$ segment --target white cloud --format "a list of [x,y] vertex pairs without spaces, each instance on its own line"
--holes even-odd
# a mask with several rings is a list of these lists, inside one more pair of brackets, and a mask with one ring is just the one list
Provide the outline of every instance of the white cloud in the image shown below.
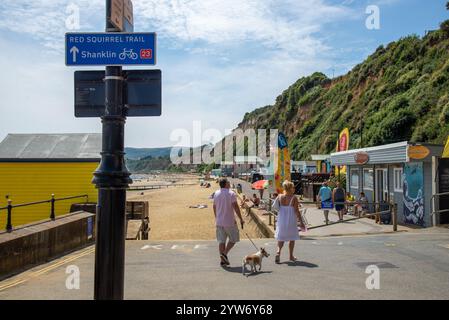
[[[325,34],[329,33],[326,24],[352,18],[353,13],[344,6],[331,4],[323,0],[153,0],[134,0],[136,31],[156,31],[158,35],[158,66],[163,72],[163,116],[159,118],[128,119],[126,140],[128,145],[139,146],[164,146],[170,144],[169,138],[171,130],[178,128],[190,129],[194,120],[202,120],[204,128],[231,129],[241,120],[244,113],[273,102],[276,96],[299,77],[315,71],[326,70],[332,65],[332,50],[327,44]],[[73,114],[73,69],[65,68],[63,55],[66,12],[66,6],[73,2],[81,7],[81,31],[100,31],[104,29],[104,0],[27,0],[3,0],[0,4],[0,35],[15,35],[3,39],[0,43],[2,49],[0,66],[6,74],[13,74],[14,81],[6,77],[0,77],[3,99],[0,106],[3,116],[0,120],[0,138],[9,132],[99,132],[101,122],[97,119],[74,119]],[[12,104],[16,112],[4,115]],[[27,52],[39,51],[32,60]],[[17,120],[17,113],[22,117]]]
[[81,25],[81,29],[88,29],[93,27],[92,21],[97,20],[100,9],[104,9],[104,1],[98,0],[41,0],[37,1],[27,0],[3,0],[0,4],[0,31],[5,32],[13,32],[19,34],[26,35],[38,41],[45,47],[47,51],[62,53],[64,46],[63,40],[65,32],[72,31],[66,29],[66,20],[69,15],[66,11],[69,4],[73,3],[80,7]]
[[202,42],[214,45],[218,44],[228,45],[247,41],[259,43],[270,49],[284,50],[296,55],[305,54],[311,56],[327,47],[313,35],[322,30],[323,24],[341,19],[350,15],[350,10],[342,6],[331,6],[320,0],[304,0],[300,1],[288,0],[282,1],[268,0],[264,1],[256,0],[230,0],[226,1],[218,0],[149,0],[147,1],[135,1],[135,11],[140,15],[138,25],[142,26],[150,24],[164,37],[170,39],[179,46],[179,42],[188,43]]

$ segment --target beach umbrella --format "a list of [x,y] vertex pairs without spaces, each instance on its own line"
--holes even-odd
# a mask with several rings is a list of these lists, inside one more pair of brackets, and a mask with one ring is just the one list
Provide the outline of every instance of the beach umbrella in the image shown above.
[[252,185],[252,189],[258,190],[267,189],[269,185],[269,180],[261,180],[254,182]]

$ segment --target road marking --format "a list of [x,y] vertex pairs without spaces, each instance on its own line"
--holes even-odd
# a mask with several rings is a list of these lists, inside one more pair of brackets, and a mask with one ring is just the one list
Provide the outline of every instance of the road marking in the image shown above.
[[142,247],[141,250],[151,249],[162,250],[163,246],[164,245],[146,245]]
[[384,243],[385,246],[390,247],[394,247],[397,245],[393,243]]
[[193,249],[195,250],[200,249],[206,249],[209,247],[206,245],[197,244],[199,245],[195,245]]
[[63,265],[87,255],[92,254],[95,250],[94,246],[83,250],[77,254],[69,256],[68,257],[50,264],[50,265],[41,269],[34,271],[27,271],[11,280],[6,280],[2,282],[5,284],[0,285],[0,291],[2,291],[20,284],[42,275]]
[[183,249],[187,246],[183,244],[184,245],[173,245],[171,248],[172,250]]
[[318,242],[314,241],[315,242],[311,242],[313,243],[311,244],[318,245]]
[[339,243],[336,245],[341,246],[343,245],[343,242],[337,242]]
[[449,244],[438,244],[438,246],[448,249],[449,249]]
[[[153,249],[157,250],[161,250],[163,249],[163,245],[143,245],[145,246],[141,247],[141,250]],[[184,249],[190,245],[182,244],[175,244],[177,245],[173,245],[169,248],[172,250]],[[203,250],[208,248],[208,245],[202,244],[197,244],[193,246],[193,250]]]

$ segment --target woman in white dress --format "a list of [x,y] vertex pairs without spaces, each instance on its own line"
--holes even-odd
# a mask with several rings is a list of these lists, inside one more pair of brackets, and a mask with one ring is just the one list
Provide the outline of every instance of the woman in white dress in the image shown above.
[[295,261],[297,260],[293,253],[296,240],[299,240],[298,221],[299,221],[301,229],[305,229],[299,210],[299,202],[297,198],[294,194],[295,190],[294,184],[289,181],[284,181],[283,185],[284,193],[276,198],[274,205],[275,208],[279,208],[277,219],[277,225],[275,237],[278,242],[278,248],[275,260],[276,263],[280,263],[280,257],[284,242],[289,241],[289,245],[290,261]]

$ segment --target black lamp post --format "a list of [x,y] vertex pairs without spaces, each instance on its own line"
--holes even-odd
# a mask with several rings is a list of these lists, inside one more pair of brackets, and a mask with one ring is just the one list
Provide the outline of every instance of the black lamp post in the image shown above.
[[[130,173],[127,169],[124,158],[124,130],[126,119],[123,110],[123,79],[121,66],[107,66],[105,74],[105,114],[102,118],[102,149],[100,167],[95,171],[93,182],[99,190],[99,195],[96,220],[97,228],[96,239],[94,299],[99,300],[120,300],[124,298],[124,273],[125,251],[125,239],[126,235],[125,224],[126,189],[131,182]],[[111,10],[111,0],[106,0],[106,32],[120,32],[108,20]]]

